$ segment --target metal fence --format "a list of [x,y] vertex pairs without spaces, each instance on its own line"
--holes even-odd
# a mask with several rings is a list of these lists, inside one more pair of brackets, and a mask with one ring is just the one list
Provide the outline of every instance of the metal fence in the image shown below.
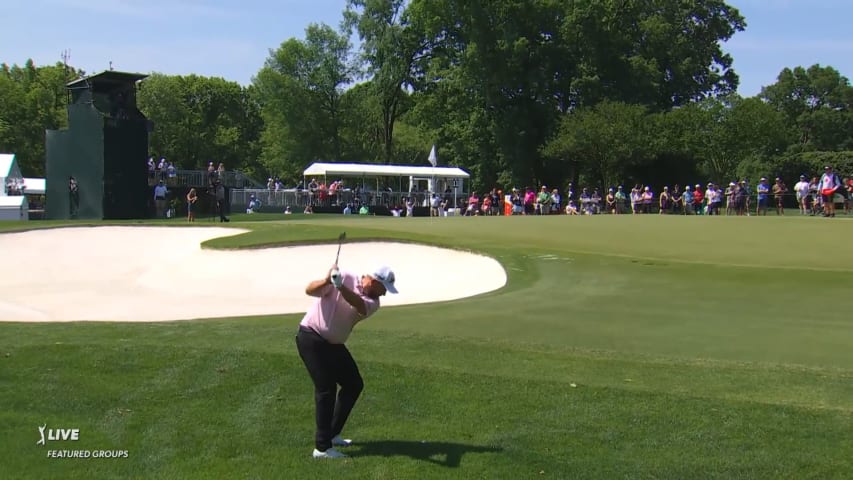
[[[158,180],[163,180],[166,185],[171,186],[206,187],[210,184],[209,173],[205,170],[175,170],[174,175],[170,176],[168,172],[164,170],[158,170],[149,175],[149,184],[154,185]],[[216,175],[226,187],[239,189],[260,187],[261,183],[256,181],[240,171],[227,171]]]
[[[347,204],[357,208],[363,205],[372,206],[403,207],[409,197],[412,197],[416,206],[429,206],[429,199],[431,195],[427,192],[394,192],[358,191],[347,189],[337,192],[333,195],[305,190],[287,189],[278,190],[243,188],[235,188],[230,191],[230,201],[232,206],[245,208],[250,203],[252,196],[264,207],[283,208],[287,206],[304,208],[308,205],[324,207],[339,207],[343,209]],[[466,196],[460,193],[456,197],[456,201],[460,206],[466,203]],[[445,194],[442,198],[447,198],[449,206],[454,206],[454,196]]]

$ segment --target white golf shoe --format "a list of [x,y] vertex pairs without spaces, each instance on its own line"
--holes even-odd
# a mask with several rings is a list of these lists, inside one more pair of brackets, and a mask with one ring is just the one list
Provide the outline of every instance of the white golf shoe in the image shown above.
[[323,452],[322,452],[314,448],[313,454],[313,458],[344,458],[348,456],[340,452],[333,448],[330,448]]
[[333,446],[340,446],[344,447],[347,446],[351,446],[353,442],[351,439],[345,439],[340,437],[342,436],[338,435],[331,440]]

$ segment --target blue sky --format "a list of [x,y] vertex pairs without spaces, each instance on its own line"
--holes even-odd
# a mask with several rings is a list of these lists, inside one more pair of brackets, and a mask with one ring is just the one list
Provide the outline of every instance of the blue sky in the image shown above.
[[[22,64],[30,57],[39,65],[59,61],[63,50],[70,50],[70,63],[91,73],[107,69],[111,60],[116,70],[148,73],[215,75],[247,85],[262,65],[270,50],[291,37],[303,37],[305,26],[313,22],[338,26],[346,0],[243,0],[239,2],[217,0],[1,0],[0,17],[4,20],[0,32],[0,62]],[[848,31],[853,12],[853,0],[730,0],[729,4],[739,8],[749,25],[723,47],[735,58],[735,69],[741,77],[740,93],[745,96],[755,96],[763,86],[773,83],[783,67],[808,66],[816,63],[833,66],[849,78],[853,77],[853,38]]]

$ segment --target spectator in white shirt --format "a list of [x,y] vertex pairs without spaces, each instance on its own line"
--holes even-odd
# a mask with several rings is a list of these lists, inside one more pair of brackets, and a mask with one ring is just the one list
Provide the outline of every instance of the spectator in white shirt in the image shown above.
[[801,174],[799,181],[795,184],[794,189],[798,205],[802,215],[806,215],[810,209],[808,205],[809,188],[810,184],[806,176]]
[[166,202],[166,198],[168,190],[161,179],[158,184],[154,189],[154,196],[156,211],[156,218],[163,218],[165,215]]

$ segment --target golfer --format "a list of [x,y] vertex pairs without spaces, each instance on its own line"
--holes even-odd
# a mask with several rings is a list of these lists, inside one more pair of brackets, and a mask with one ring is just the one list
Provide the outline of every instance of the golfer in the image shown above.
[[[344,344],[356,323],[374,314],[380,307],[379,298],[388,292],[396,294],[395,275],[389,267],[384,266],[377,269],[371,274],[359,276],[346,272],[339,272],[335,264],[323,279],[312,281],[306,286],[306,294],[317,298],[312,307],[308,310],[300,324],[296,338],[297,349],[315,386],[315,402],[316,426],[314,458],[339,458],[347,456],[337,450],[332,446],[348,446],[353,442],[341,438],[340,434],[363,388],[363,381],[355,361]],[[342,388],[337,391],[338,384]]]

